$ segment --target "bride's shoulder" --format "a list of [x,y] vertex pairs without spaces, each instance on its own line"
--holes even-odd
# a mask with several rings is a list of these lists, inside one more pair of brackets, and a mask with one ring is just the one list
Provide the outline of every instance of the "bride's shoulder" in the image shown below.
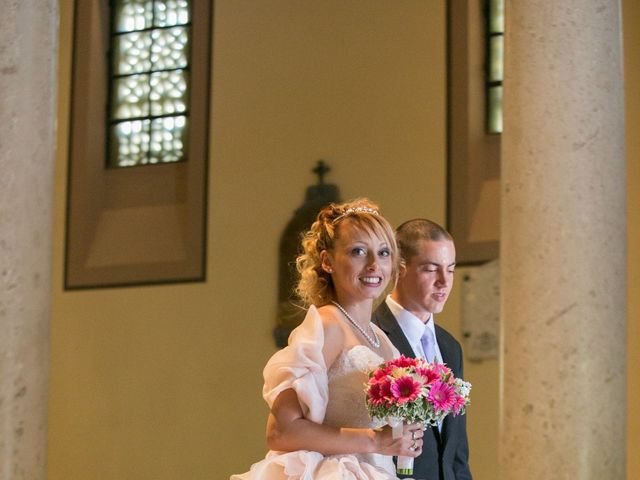
[[337,309],[331,305],[324,305],[319,307],[315,307],[321,322],[326,335],[328,333],[332,334],[344,333],[343,324],[340,317]]
[[342,322],[335,308],[329,305],[320,306],[316,310],[322,324],[324,335],[324,340],[323,353],[328,368],[342,351],[345,347],[345,343],[346,337]]

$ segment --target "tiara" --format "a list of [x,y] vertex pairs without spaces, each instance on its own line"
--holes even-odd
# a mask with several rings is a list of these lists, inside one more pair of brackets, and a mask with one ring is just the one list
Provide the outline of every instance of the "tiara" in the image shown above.
[[373,215],[379,215],[379,213],[376,209],[369,207],[361,206],[359,207],[352,207],[348,208],[340,215],[335,218],[332,223],[336,224],[335,223],[344,217],[356,213],[365,213]]

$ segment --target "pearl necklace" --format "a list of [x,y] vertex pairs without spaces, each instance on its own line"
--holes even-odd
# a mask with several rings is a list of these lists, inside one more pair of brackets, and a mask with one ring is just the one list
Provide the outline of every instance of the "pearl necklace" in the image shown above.
[[380,341],[376,334],[374,329],[370,326],[373,337],[370,336],[350,315],[339,303],[335,301],[330,302],[337,307],[345,316],[350,323],[363,335],[374,348],[380,348]]

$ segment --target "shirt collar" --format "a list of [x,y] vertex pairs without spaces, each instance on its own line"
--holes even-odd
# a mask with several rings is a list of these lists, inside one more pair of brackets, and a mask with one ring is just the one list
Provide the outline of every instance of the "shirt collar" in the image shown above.
[[435,330],[434,326],[433,315],[431,314],[426,324],[422,322],[423,321],[407,310],[398,303],[389,294],[386,298],[386,303],[394,316],[410,344],[413,346],[420,343],[420,340],[423,335],[426,327],[427,328],[431,329],[435,339]]

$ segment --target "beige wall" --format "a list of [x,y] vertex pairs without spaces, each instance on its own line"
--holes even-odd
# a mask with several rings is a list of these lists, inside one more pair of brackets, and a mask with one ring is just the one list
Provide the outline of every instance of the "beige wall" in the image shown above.
[[344,199],[365,194],[379,202],[394,225],[409,217],[428,216],[445,221],[445,14],[443,1],[325,0],[321,2],[216,0],[215,20],[209,209],[208,279],[207,283],[62,292],[70,47],[71,0],[61,1],[61,30],[59,148],[57,167],[49,440],[49,479],[54,480],[227,478],[230,473],[243,471],[265,454],[264,431],[266,407],[261,397],[261,369],[275,348],[272,336],[277,299],[277,251],[281,232],[304,197],[305,188],[316,180],[310,170],[321,157],[333,167],[327,179],[340,185]]
[[[60,1],[61,17],[59,135],[55,208],[53,300],[48,475],[49,480],[155,479],[223,479],[246,468],[265,454],[264,431],[266,407],[260,396],[262,365],[275,348],[271,335],[276,311],[277,253],[280,234],[315,177],[309,172],[315,161],[323,157],[333,168],[327,179],[340,185],[344,199],[365,194],[378,201],[393,224],[417,215],[445,221],[445,1],[326,0],[322,2],[221,0],[215,1],[212,146],[210,167],[208,279],[206,283],[66,292],[62,291],[71,22],[72,0]],[[472,467],[476,480],[494,480],[497,460],[498,363],[492,360],[466,364],[466,375],[474,385],[473,402],[468,415]],[[640,241],[640,147],[637,133],[629,134],[629,319],[640,315],[640,284],[638,252],[631,248]],[[638,33],[626,28],[628,131],[639,131]],[[639,395],[640,333],[637,322],[629,322],[629,407]],[[629,479],[640,477],[640,416],[629,408]],[[459,283],[439,321],[460,339]],[[639,24],[640,6],[630,0],[624,2],[626,24]]]

